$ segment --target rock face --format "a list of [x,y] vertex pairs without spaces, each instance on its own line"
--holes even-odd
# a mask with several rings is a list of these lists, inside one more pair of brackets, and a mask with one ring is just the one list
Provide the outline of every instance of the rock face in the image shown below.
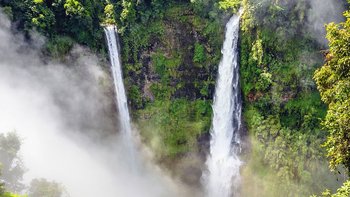
[[[124,70],[127,82],[130,104],[133,109],[142,109],[147,102],[159,99],[180,98],[185,98],[189,100],[202,99],[212,99],[215,83],[216,73],[221,54],[220,49],[223,37],[223,28],[221,22],[199,17],[189,8],[170,7],[163,18],[154,20],[137,29],[129,31],[142,31],[142,35],[145,39],[145,43],[138,43],[132,34],[125,33],[121,38],[123,55]],[[162,88],[168,88],[167,95],[157,95]],[[179,11],[175,15],[174,10]],[[138,95],[134,94],[136,92],[140,93]],[[134,38],[135,40],[129,41]]]
[[224,34],[224,23],[217,19],[199,16],[187,3],[166,7],[163,16],[133,27],[120,35],[125,81],[128,94],[129,104],[133,118],[144,142],[153,149],[157,161],[167,168],[171,169],[174,174],[190,185],[199,184],[207,147],[203,139],[208,140],[212,113],[211,104],[215,87],[217,69],[221,56],[221,50]]

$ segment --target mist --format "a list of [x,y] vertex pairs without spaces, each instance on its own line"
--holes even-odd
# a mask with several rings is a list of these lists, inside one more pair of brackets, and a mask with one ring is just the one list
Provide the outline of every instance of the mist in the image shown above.
[[[294,36],[300,32],[308,36],[313,39],[322,47],[327,47],[328,43],[327,39],[325,38],[326,34],[326,30],[325,25],[333,22],[338,23],[345,20],[344,19],[343,13],[346,9],[346,0],[278,0],[251,0],[255,6],[260,6],[261,8],[255,13],[257,21],[264,21],[266,26],[267,21],[264,19],[268,19],[270,14],[268,9],[271,4],[279,6],[283,11],[291,13],[294,10],[304,10],[297,16],[292,16],[296,18],[292,20],[285,18],[283,14],[279,16],[279,20],[273,24],[271,28],[277,28],[281,25],[288,26],[289,24],[290,28],[287,33],[286,31],[283,36]],[[293,20],[300,20],[303,25],[297,29],[293,24]]]
[[308,30],[311,34],[311,36],[317,40],[321,45],[326,46],[328,45],[328,42],[325,37],[326,33],[325,25],[332,22],[338,23],[342,21],[344,21],[343,13],[345,10],[345,1],[343,0],[309,0],[310,4],[310,8],[307,14],[307,18],[308,24],[307,23]]
[[46,40],[39,36],[33,36],[32,44],[28,44],[21,34],[13,34],[10,29],[10,23],[6,17],[0,13],[0,129],[3,133],[14,131],[18,134],[22,142],[20,153],[27,171],[24,176],[24,183],[28,184],[33,178],[44,178],[61,183],[65,188],[71,197],[122,196],[186,196],[184,186],[168,177],[163,171],[156,167],[149,161],[144,161],[144,169],[137,174],[130,172],[126,153],[118,136],[115,113],[115,108],[108,69],[101,64],[98,57],[82,47],[76,46],[68,56],[65,64],[43,59],[39,49]]

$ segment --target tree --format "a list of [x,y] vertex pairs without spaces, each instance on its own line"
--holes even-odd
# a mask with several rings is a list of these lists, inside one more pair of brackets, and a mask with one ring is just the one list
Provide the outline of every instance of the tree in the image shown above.
[[48,7],[44,2],[43,0],[36,0],[32,2],[29,2],[30,5],[29,6],[31,10],[31,22],[39,31],[44,32],[48,35],[51,32],[54,25],[56,21],[55,20],[55,16],[53,12]]
[[5,191],[4,183],[2,182],[0,182],[0,196],[4,195]]
[[0,134],[0,160],[2,172],[2,176],[0,177],[0,181],[5,183],[6,188],[13,192],[18,192],[22,190],[24,186],[21,182],[24,173],[24,169],[21,158],[19,157],[18,152],[20,149],[21,144],[20,140],[18,136],[15,132],[11,132],[6,134]]
[[105,6],[104,10],[105,18],[103,23],[108,24],[114,24],[116,23],[115,19],[115,15],[114,8],[113,4],[109,3]]
[[327,155],[330,159],[330,166],[332,170],[335,170],[338,165],[344,165],[350,173],[350,10],[344,13],[346,21],[339,24],[331,23],[327,26],[327,38],[329,41],[329,52],[326,57],[326,62],[321,68],[316,71],[314,78],[317,84],[317,87],[320,92],[322,100],[328,105],[328,109],[326,117],[322,125],[329,131],[329,135],[324,145],[327,150]]
[[29,190],[29,194],[28,197],[61,197],[63,193],[64,190],[62,185],[58,183],[54,182],[50,182],[45,179],[33,179],[31,182]]
[[122,3],[123,10],[122,11],[120,15],[120,20],[123,22],[133,22],[136,18],[135,2],[132,0],[123,0]]
[[219,8],[225,10],[231,9],[234,13],[238,12],[238,10],[241,4],[241,0],[220,0],[219,3]]
[[[349,197],[350,195],[350,181],[346,181],[343,185],[342,187],[338,188],[336,193],[335,194],[331,194],[329,190],[327,190],[324,192],[323,192],[321,197]],[[318,197],[314,195],[313,195],[312,197]]]
[[64,4],[64,8],[66,11],[66,15],[83,15],[84,9],[83,5],[78,1],[76,0],[66,0],[66,3]]

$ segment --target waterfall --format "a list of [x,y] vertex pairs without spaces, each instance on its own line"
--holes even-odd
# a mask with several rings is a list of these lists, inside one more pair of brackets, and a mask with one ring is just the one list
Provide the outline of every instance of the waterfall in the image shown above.
[[112,74],[115,88],[115,92],[116,96],[115,101],[119,112],[119,116],[120,128],[122,132],[123,141],[126,147],[130,154],[130,164],[133,171],[135,171],[137,167],[136,156],[135,157],[136,152],[132,138],[130,118],[129,109],[128,110],[127,99],[123,81],[121,63],[118,49],[116,33],[116,27],[113,25],[109,25],[104,28],[106,37],[107,39],[109,54],[111,65]]
[[223,56],[218,68],[218,77],[216,85],[216,89],[213,106],[213,118],[211,130],[210,153],[208,156],[206,163],[208,170],[203,176],[204,183],[207,190],[207,195],[211,197],[228,197],[233,195],[237,195],[238,186],[240,179],[240,175],[239,170],[242,163],[238,157],[239,147],[239,130],[241,126],[241,101],[240,101],[238,53],[237,47],[239,34],[239,21],[240,17],[235,15],[229,21],[226,26],[226,33],[222,51]]

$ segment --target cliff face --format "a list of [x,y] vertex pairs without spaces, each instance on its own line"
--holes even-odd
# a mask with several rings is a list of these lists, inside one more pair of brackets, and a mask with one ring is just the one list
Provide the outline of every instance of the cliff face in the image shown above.
[[[125,33],[121,36],[123,54],[122,54],[126,77],[128,82],[137,85],[141,94],[142,102],[135,98],[131,94],[130,100],[131,104],[134,109],[142,108],[146,104],[148,100],[177,98],[185,98],[189,100],[202,99],[211,99],[214,87],[215,79],[215,72],[221,55],[220,50],[221,44],[223,37],[223,26],[219,21],[207,18],[202,18],[195,14],[191,8],[180,4],[171,6],[164,11],[164,16],[139,24],[135,27],[130,27],[129,32]],[[166,87],[167,91],[160,91]],[[153,90],[149,90],[151,86]]]
[[219,17],[201,16],[196,12],[191,4],[182,2],[166,6],[159,15],[144,22],[132,25],[120,35],[125,80],[128,93],[129,105],[132,109],[133,118],[144,142],[154,150],[156,156],[156,160],[168,168],[172,169],[172,172],[190,184],[200,184],[201,170],[205,156],[201,151],[207,149],[208,136],[211,120],[212,111],[211,106],[215,85],[217,67],[221,57],[221,47],[224,35],[224,24]]
[[146,142],[159,152],[159,158],[169,158],[179,156],[197,151],[197,140],[199,136],[209,132],[211,113],[211,101],[215,87],[216,71],[221,55],[220,50],[224,34],[223,25],[218,19],[207,17],[200,17],[187,2],[167,6],[161,15],[152,19],[128,28],[121,36],[122,56],[124,68],[124,73],[130,106],[132,107],[133,115]]

